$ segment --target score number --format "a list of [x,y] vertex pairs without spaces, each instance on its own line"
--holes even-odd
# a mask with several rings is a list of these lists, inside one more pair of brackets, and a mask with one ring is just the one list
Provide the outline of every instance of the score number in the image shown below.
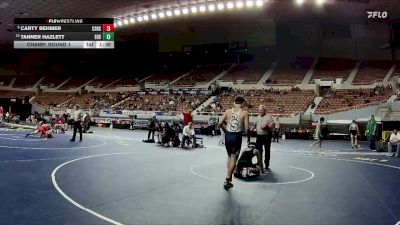
[[103,24],[103,32],[114,32],[114,24]]
[[114,41],[114,24],[103,24],[103,33],[102,40],[105,41]]

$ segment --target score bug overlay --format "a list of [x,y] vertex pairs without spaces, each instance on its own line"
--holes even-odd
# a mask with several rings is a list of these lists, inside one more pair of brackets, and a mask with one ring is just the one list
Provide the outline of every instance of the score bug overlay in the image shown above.
[[72,49],[70,48],[79,49],[113,49],[115,37],[114,19],[108,18],[15,18],[14,23],[15,31],[14,48],[19,49],[28,49],[32,48],[37,49]]

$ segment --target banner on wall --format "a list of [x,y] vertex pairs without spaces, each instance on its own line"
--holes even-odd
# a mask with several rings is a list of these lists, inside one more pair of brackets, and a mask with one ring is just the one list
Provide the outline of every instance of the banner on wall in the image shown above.
[[150,124],[150,120],[142,119],[135,119],[131,122],[133,122],[133,126],[136,128],[144,128],[149,126]]
[[[69,114],[73,113],[74,110],[70,109],[51,108],[49,112],[52,115],[61,115],[65,113],[65,111],[68,115]],[[83,114],[88,113],[89,113],[90,116],[92,116],[96,115],[96,111],[98,114],[98,111],[94,110],[87,110],[83,109],[81,110]]]

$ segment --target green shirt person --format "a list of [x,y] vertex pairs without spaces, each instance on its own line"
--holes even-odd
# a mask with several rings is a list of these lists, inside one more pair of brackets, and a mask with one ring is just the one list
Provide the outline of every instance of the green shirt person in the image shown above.
[[373,135],[371,136],[375,136],[376,130],[376,121],[374,117],[374,115],[371,115],[370,119],[367,125],[367,131],[366,129],[367,134],[366,135],[368,136]]
[[372,116],[371,114],[370,119],[367,125],[366,135],[368,138],[369,142],[369,146],[370,150],[375,151],[376,147],[375,143],[376,125],[376,121],[373,114]]

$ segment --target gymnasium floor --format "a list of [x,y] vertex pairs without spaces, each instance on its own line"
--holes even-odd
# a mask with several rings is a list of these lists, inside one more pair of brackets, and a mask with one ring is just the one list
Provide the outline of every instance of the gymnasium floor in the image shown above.
[[299,140],[287,140],[272,144],[271,172],[267,175],[251,180],[234,180],[234,187],[227,192],[222,186],[225,174],[226,154],[223,146],[218,145],[218,137],[204,137],[206,148],[191,150],[184,150],[177,148],[169,148],[141,142],[148,134],[144,131],[112,130],[107,128],[94,130],[94,134],[85,134],[83,142],[69,142],[71,134],[59,134],[55,138],[44,141],[36,137],[23,138],[28,131],[0,128],[0,225],[34,224],[39,225],[157,224],[247,224],[312,225],[321,224],[380,225],[393,225],[400,221],[400,158],[388,158],[382,153],[348,149],[350,143],[341,141],[331,141],[325,144],[326,153],[310,152],[306,150],[311,142]]

